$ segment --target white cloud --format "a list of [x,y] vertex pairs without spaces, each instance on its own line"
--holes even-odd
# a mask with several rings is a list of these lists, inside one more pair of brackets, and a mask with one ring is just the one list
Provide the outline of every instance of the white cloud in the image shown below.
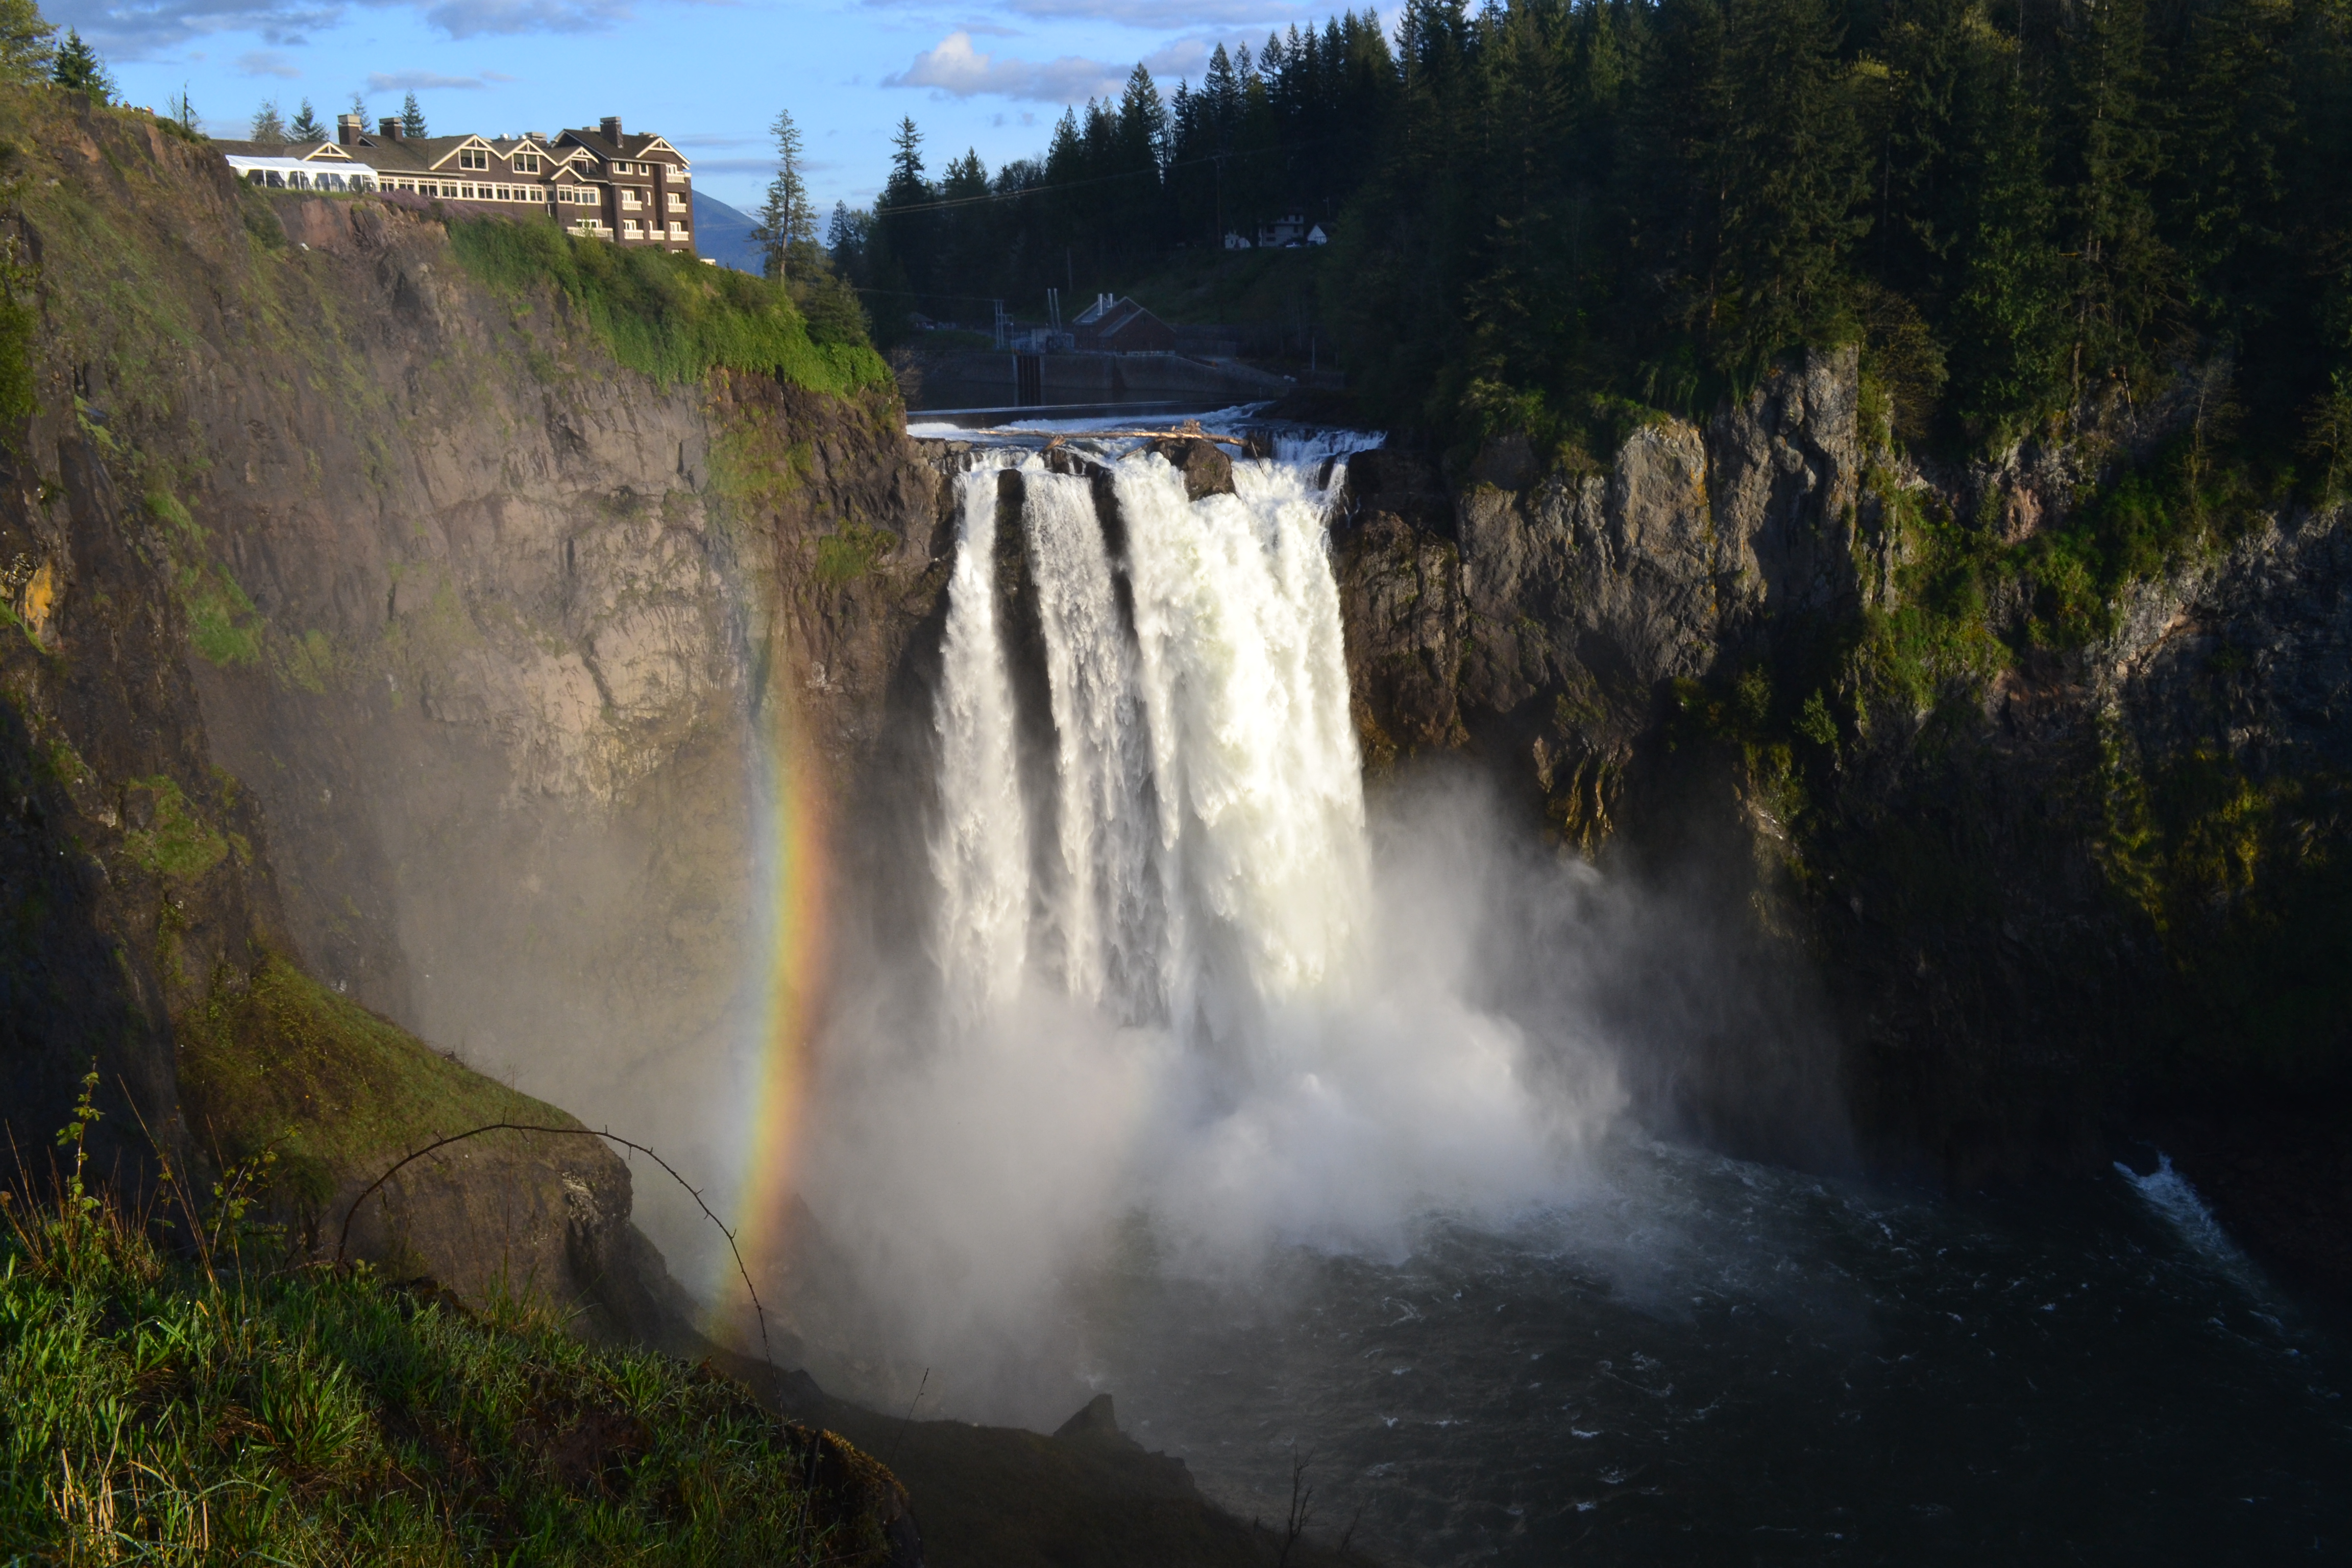
[[369,92],[431,90],[481,90],[486,83],[478,78],[448,76],[429,71],[413,70],[387,73],[372,73],[366,80]]
[[985,94],[1061,102],[1118,93],[1129,72],[1125,68],[1069,55],[1044,64],[976,51],[969,32],[950,33],[936,47],[918,54],[907,70],[882,78],[884,87],[929,88],[945,97],[964,98]]
[[288,58],[275,50],[253,50],[241,55],[235,63],[238,73],[250,77],[267,76],[296,80],[303,74]]

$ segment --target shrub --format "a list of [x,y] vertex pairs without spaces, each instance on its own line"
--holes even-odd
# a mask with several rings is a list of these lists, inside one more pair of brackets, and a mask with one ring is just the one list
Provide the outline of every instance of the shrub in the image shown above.
[[716,367],[774,375],[814,391],[843,396],[890,381],[888,369],[837,307],[824,312],[832,342],[816,342],[783,285],[726,268],[706,266],[688,255],[565,235],[551,222],[490,218],[454,223],[449,231],[457,258],[476,277],[495,287],[520,292],[551,282],[618,362],[667,384],[692,382]]

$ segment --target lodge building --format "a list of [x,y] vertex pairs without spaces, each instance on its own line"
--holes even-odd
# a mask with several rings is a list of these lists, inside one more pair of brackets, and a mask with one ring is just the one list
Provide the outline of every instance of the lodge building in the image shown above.
[[597,129],[565,130],[547,138],[529,132],[518,137],[406,138],[397,119],[386,118],[370,133],[355,113],[339,116],[336,141],[296,143],[215,142],[240,177],[265,184],[331,190],[373,190],[430,196],[461,212],[520,216],[535,211],[550,214],[567,230],[623,244],[653,245],[693,254],[694,227],[688,161],[662,138],[646,133],[625,134],[619,117],[604,117]]

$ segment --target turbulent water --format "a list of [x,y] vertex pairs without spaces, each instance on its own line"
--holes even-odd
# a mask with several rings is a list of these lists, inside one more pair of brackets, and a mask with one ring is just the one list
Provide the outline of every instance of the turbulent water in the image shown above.
[[[1663,921],[1588,869],[1524,849],[1475,802],[1367,813],[1326,529],[1346,443],[1309,440],[1235,467],[1235,493],[1188,500],[1180,474],[1154,456],[1103,453],[1108,479],[1053,472],[1036,455],[1000,451],[966,475],[935,711],[940,811],[929,846],[935,923],[921,981],[939,994],[935,1035],[849,1052],[819,1127],[809,1197],[865,1289],[855,1331],[942,1414],[1051,1426],[1094,1387],[1114,1391],[1128,1430],[1186,1458],[1210,1491],[1244,1514],[1282,1518],[1296,1460],[1317,1489],[1316,1531],[1424,1563],[2242,1559],[2344,1549],[2352,1446],[2336,1352],[2279,1304],[2168,1165],[2018,1208],[1908,1200],[1657,1144],[1626,1121],[1598,984],[1631,927]],[[886,1370],[863,1392],[905,1400]]]
[[1213,1494],[1244,1515],[1285,1517],[1294,1456],[1318,1490],[1318,1525],[1415,1563],[2235,1563],[2341,1560],[2352,1548],[2352,1374],[2340,1342],[2305,1324],[2228,1242],[2169,1167],[2014,1203],[1912,1200],[1630,1139],[1608,1152],[1608,1177],[1579,1203],[1532,1212],[1508,1227],[1428,1220],[1407,1258],[1390,1261],[1297,1249],[1244,1279],[1192,1278],[1135,1257],[1100,1277],[1090,1307],[1095,1377],[1146,1446],[1181,1455]]

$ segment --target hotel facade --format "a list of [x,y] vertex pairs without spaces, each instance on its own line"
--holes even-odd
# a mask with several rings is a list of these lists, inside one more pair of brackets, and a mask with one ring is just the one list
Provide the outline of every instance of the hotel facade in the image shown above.
[[340,116],[334,142],[284,143],[215,142],[239,176],[257,184],[301,188],[411,193],[464,211],[517,216],[543,211],[568,231],[620,243],[695,252],[689,162],[659,135],[625,132],[619,117],[606,117],[596,129],[565,130],[551,136],[408,138],[396,119],[385,119],[370,133],[356,114]]

